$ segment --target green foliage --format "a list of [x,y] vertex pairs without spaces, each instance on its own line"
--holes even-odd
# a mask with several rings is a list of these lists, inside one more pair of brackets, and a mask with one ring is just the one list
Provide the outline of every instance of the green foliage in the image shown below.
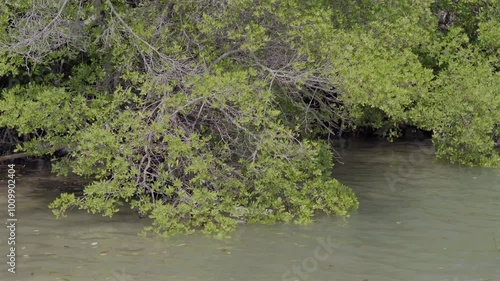
[[1,39],[0,46],[0,125],[25,137],[16,147],[35,155],[46,155],[59,148],[69,149],[66,157],[54,160],[54,171],[61,174],[74,173],[89,181],[82,196],[64,194],[50,205],[57,217],[74,207],[109,216],[125,205],[154,220],[147,230],[166,235],[197,230],[222,236],[233,230],[238,221],[266,223],[284,222],[309,223],[317,212],[345,216],[359,204],[351,190],[336,180],[331,173],[332,153],[326,144],[315,140],[317,135],[334,134],[360,126],[381,129],[391,140],[403,124],[433,131],[437,157],[469,165],[500,166],[500,157],[494,146],[500,135],[499,65],[498,1],[412,1],[304,1],[246,0],[224,1],[143,1],[133,5],[126,1],[43,2],[9,1],[0,8]]
[[414,117],[423,127],[432,128],[434,132],[433,141],[436,147],[437,156],[451,161],[469,165],[498,166],[500,162],[500,153],[494,149],[495,130],[500,122],[500,96],[498,92],[500,85],[500,75],[494,72],[493,68],[481,54],[469,49],[458,48],[447,56],[446,60],[447,68],[438,75],[433,83],[434,92],[424,95],[421,103],[415,110]]

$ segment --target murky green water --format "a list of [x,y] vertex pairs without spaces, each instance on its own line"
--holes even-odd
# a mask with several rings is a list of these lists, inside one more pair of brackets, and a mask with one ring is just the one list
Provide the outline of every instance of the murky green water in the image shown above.
[[[360,198],[360,208],[347,220],[321,216],[315,224],[307,226],[283,225],[266,226],[258,225],[242,225],[231,240],[219,241],[199,235],[182,236],[167,240],[140,237],[136,235],[147,222],[125,212],[110,219],[73,211],[68,218],[56,220],[46,206],[57,195],[55,190],[62,185],[72,186],[47,173],[47,167],[18,167],[17,192],[17,274],[6,273],[7,229],[0,230],[1,267],[0,280],[86,280],[134,281],[145,280],[263,280],[300,280],[379,281],[446,280],[451,281],[474,280],[500,280],[500,171],[492,169],[464,168],[434,161],[431,147],[427,145],[372,143],[353,143],[338,149],[345,165],[337,165],[334,172],[339,179],[353,188]],[[6,180],[0,182],[0,220],[6,222]],[[5,179],[6,170],[1,170],[1,176]]]

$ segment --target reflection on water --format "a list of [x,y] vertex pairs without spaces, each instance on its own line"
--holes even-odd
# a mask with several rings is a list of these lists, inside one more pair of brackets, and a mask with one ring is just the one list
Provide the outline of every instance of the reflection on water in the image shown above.
[[[75,281],[100,280],[121,281],[158,280],[311,280],[368,281],[453,280],[500,280],[500,172],[494,169],[468,168],[434,162],[431,147],[423,144],[387,143],[352,143],[337,149],[345,164],[334,167],[334,172],[337,178],[354,189],[360,199],[360,208],[346,220],[333,217],[320,217],[315,224],[306,226],[284,225],[242,225],[230,240],[221,241],[199,235],[181,236],[169,239],[143,238],[136,235],[148,222],[133,215],[127,210],[110,219],[73,210],[66,219],[56,220],[46,207],[57,195],[57,187],[72,185],[49,174],[46,167],[18,167],[17,196],[18,223],[17,236],[18,274],[7,274],[5,261],[7,232],[4,228],[0,232],[0,245],[3,266],[0,272],[0,280],[68,280]],[[6,220],[6,181],[2,179],[0,193],[0,220]]]

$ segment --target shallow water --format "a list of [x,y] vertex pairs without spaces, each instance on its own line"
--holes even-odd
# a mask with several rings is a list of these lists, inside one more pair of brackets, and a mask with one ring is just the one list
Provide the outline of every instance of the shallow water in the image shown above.
[[[0,280],[83,280],[137,281],[148,280],[277,280],[401,281],[422,280],[458,281],[467,280],[500,280],[500,171],[495,169],[467,168],[436,162],[433,157],[432,147],[425,143],[351,142],[337,149],[345,164],[334,167],[334,173],[339,180],[353,188],[360,200],[360,208],[346,220],[334,217],[320,217],[314,224],[306,226],[286,225],[242,225],[229,240],[220,241],[199,235],[181,236],[169,239],[143,238],[137,235],[147,223],[126,210],[110,219],[73,210],[67,218],[57,220],[46,207],[57,195],[57,189],[62,186],[71,187],[72,183],[49,174],[47,166],[17,166],[17,263],[16,274],[8,274],[5,260],[8,234],[5,228],[0,231],[0,245],[2,260]],[[0,220],[5,222],[7,218],[5,168],[4,164],[0,186]]]

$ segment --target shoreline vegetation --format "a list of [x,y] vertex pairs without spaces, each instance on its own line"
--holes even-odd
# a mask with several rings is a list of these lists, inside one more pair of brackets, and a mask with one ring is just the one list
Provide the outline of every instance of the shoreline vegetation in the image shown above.
[[[285,1],[267,0],[205,1],[115,0],[73,1],[66,0],[48,1],[7,0],[0,10],[0,133],[1,161],[11,161],[16,157],[44,157],[52,160],[53,172],[62,175],[75,174],[87,182],[82,194],[64,193],[49,206],[57,217],[65,216],[67,209],[78,208],[110,217],[125,205],[152,219],[152,224],[144,230],[165,236],[196,231],[223,236],[233,232],[238,222],[271,224],[279,222],[310,223],[318,212],[345,217],[358,206],[356,195],[332,175],[332,166],[341,160],[332,145],[334,139],[373,136],[393,140],[400,138],[412,140],[432,138],[437,158],[470,166],[500,167],[500,35],[500,0],[488,1],[384,1]],[[234,217],[235,210],[244,210]]]

